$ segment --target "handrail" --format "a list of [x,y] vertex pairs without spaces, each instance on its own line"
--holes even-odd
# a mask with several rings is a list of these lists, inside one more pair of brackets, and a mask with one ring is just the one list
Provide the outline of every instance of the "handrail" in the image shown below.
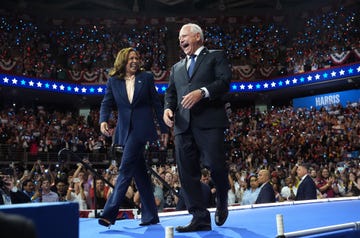
[[350,229],[352,230],[356,230],[356,231],[360,230],[360,221],[356,222],[353,222],[328,226],[321,227],[303,230],[292,232],[284,233],[284,237],[288,238],[289,237],[300,237],[318,234],[320,234],[337,231]]
[[[33,155],[25,149],[15,149],[11,148],[11,145],[5,144],[0,144],[0,165],[6,165],[13,162],[16,163],[21,163],[26,165],[35,163],[37,160],[41,160],[43,163],[50,164],[58,164],[58,152],[39,152],[35,155]],[[96,152],[84,153],[74,152],[78,155],[83,158],[87,158],[94,165],[108,165],[112,158],[107,151],[105,152]],[[162,151],[152,151],[147,153],[147,159],[151,159],[151,164],[160,164],[166,162],[161,160],[165,160],[168,155],[166,150]],[[69,158],[63,162],[70,164],[77,164],[76,160]]]

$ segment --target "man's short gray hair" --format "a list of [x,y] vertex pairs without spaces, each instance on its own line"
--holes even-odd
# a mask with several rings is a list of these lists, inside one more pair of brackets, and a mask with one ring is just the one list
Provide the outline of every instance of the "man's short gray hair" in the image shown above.
[[195,34],[198,33],[200,34],[201,41],[203,42],[204,40],[204,36],[203,31],[200,26],[194,23],[188,23],[184,25],[183,26],[183,27],[188,26],[190,26],[190,32],[195,33]]

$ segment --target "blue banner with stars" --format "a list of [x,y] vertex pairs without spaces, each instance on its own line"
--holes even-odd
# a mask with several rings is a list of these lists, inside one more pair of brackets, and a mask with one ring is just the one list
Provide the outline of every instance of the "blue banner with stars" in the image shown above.
[[[271,79],[272,80],[266,80],[246,82],[232,82],[230,88],[230,93],[253,92],[261,92],[305,85],[315,83],[349,78],[359,76],[360,74],[360,63],[353,64],[314,71],[305,72],[305,73]],[[19,87],[53,92],[92,96],[90,95],[103,95],[105,92],[106,84],[90,84],[92,85],[71,83],[33,78],[4,74],[0,74],[0,85],[12,87]],[[168,83],[165,82],[155,84],[156,89],[160,94],[164,94],[167,88]]]

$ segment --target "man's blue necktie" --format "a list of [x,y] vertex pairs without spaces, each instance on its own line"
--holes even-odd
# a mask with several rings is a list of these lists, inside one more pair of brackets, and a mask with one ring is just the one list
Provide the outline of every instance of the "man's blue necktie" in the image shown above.
[[189,77],[191,77],[194,69],[195,63],[195,59],[196,55],[194,54],[190,56],[190,64],[188,69],[188,73]]

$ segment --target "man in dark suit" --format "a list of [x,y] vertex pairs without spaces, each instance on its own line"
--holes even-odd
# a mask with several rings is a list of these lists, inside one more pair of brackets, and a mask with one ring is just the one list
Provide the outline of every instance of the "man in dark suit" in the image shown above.
[[14,185],[14,180],[11,174],[0,174],[0,205],[7,204],[27,203],[30,202],[30,198],[23,193],[22,191],[18,190],[17,186]]
[[308,163],[302,163],[304,164],[297,165],[297,175],[300,180],[297,191],[296,195],[295,200],[304,200],[317,199],[317,188],[314,181],[309,175],[308,173],[310,166]]
[[[146,143],[154,141],[158,139],[154,118],[155,117],[160,127],[162,140],[166,146],[168,134],[168,129],[162,120],[163,112],[163,108],[154,84],[153,75],[140,70],[140,57],[138,52],[132,48],[126,48],[119,51],[115,61],[113,68],[108,75],[113,76],[108,80],[105,94],[101,104],[100,113],[100,129],[103,134],[107,136],[113,136],[113,144],[123,146],[123,153],[118,176],[113,192],[107,200],[102,216],[99,220],[99,224],[109,226],[115,222],[120,206],[124,198],[133,177],[141,197],[141,226],[156,224],[159,220],[150,178],[147,172],[144,156],[144,152]],[[114,106],[117,106],[117,123],[114,133],[107,123],[111,115]]]
[[179,44],[186,56],[171,68],[168,88],[165,95],[164,120],[169,127],[174,127],[176,158],[186,206],[193,218],[187,226],[179,226],[175,229],[179,232],[186,232],[204,230],[211,230],[211,223],[210,214],[202,200],[203,196],[198,196],[201,189],[201,166],[210,169],[212,178],[215,184],[217,200],[215,216],[215,223],[219,226],[223,225],[228,215],[227,193],[229,188],[228,173],[226,168],[224,146],[224,130],[229,124],[222,98],[229,90],[232,75],[229,63],[222,51],[209,50],[203,46],[204,40],[203,31],[197,24],[189,24],[183,25],[179,33]]
[[271,203],[275,202],[275,193],[273,187],[270,183],[270,174],[269,170],[268,170],[262,169],[264,170],[260,170],[258,174],[258,182],[260,186],[260,191],[258,196],[255,202],[255,204],[267,203]]

